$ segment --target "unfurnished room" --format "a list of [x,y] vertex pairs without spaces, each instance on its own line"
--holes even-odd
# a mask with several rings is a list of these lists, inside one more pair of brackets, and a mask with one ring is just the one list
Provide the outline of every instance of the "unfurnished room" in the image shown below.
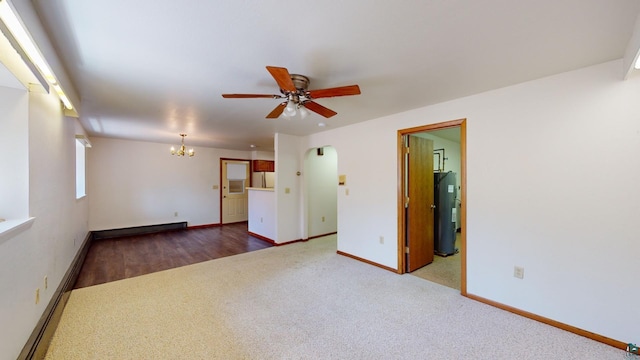
[[0,197],[0,359],[640,359],[639,255],[640,169],[640,2],[636,0],[337,1],[172,1],[0,0]]

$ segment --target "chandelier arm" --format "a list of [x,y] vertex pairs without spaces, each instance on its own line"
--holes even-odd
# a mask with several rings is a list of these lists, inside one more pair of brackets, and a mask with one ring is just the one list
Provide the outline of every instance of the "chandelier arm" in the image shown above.
[[189,157],[193,157],[195,155],[195,151],[193,149],[189,149],[188,152],[184,143],[184,138],[188,135],[183,133],[182,133],[178,135],[182,136],[181,137],[181,144],[178,150],[176,151],[173,146],[172,148],[171,146],[171,154],[174,155],[181,157],[188,153]]

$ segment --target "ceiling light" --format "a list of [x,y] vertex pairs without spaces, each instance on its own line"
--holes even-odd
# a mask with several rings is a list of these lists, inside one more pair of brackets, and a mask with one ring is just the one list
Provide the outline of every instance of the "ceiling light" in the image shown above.
[[290,92],[286,95],[288,99],[285,107],[282,111],[281,116],[286,119],[290,119],[295,116],[299,114],[301,119],[304,119],[310,115],[309,111],[304,105],[309,99],[306,95],[297,93]]
[[[60,98],[66,108],[70,110],[73,109],[73,106],[57,81],[57,79],[50,68],[15,12],[9,4],[8,0],[0,0],[0,19],[2,23],[6,28],[10,34],[8,34],[2,29],[7,38],[12,38],[18,44],[16,50],[24,56],[25,55],[31,63],[35,66],[39,75],[44,77],[45,81],[53,87],[56,93]],[[49,86],[42,84],[48,92]],[[15,47],[17,44],[11,44]]]
[[296,105],[293,100],[289,100],[283,112],[286,118],[287,117],[295,116],[296,114]]
[[635,69],[640,70],[640,54],[639,54],[637,59],[636,60],[634,67]]
[[295,116],[299,114],[301,119],[305,119],[311,114],[300,100],[301,99],[292,99],[294,100],[289,100],[281,115],[284,119],[290,119]]
[[319,127],[324,127],[327,125],[325,123],[321,122],[317,124]]
[[310,115],[310,113],[303,105],[299,105],[299,111],[301,119],[304,119]]
[[185,146],[184,143],[184,139],[187,135],[181,132],[180,136],[182,137],[181,144],[181,145],[177,151],[173,145],[170,150],[171,150],[171,154],[174,155],[181,157],[187,155],[192,158],[195,154],[195,152],[193,148],[192,148],[187,151]]

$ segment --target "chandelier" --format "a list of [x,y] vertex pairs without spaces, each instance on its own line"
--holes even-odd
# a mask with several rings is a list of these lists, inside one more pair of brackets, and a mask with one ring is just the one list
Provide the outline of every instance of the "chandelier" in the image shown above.
[[192,148],[187,151],[185,146],[184,143],[184,139],[187,135],[181,132],[180,136],[182,137],[181,144],[181,145],[177,151],[173,145],[170,150],[172,155],[181,156],[189,155],[187,156],[192,157],[196,154],[195,153],[194,149]]

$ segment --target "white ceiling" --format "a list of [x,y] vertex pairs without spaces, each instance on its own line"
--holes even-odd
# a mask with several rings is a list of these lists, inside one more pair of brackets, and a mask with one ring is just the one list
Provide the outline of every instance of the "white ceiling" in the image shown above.
[[[187,132],[187,145],[249,150],[249,144],[257,144],[260,149],[272,149],[274,132],[304,135],[363,121],[623,57],[640,9],[640,0],[420,0],[391,1],[375,0],[299,0],[295,2],[268,0],[180,1],[156,0],[32,0],[82,99],[80,119],[90,135],[169,143],[177,143],[181,132]],[[311,78],[310,89],[359,84],[362,95],[316,100],[321,104],[339,114],[327,120],[316,114],[303,120],[264,119],[280,101],[273,99],[222,99],[222,93],[278,93],[277,84],[265,69],[267,65],[285,67],[292,73],[303,74]],[[317,127],[318,122],[326,122],[327,128]]]

